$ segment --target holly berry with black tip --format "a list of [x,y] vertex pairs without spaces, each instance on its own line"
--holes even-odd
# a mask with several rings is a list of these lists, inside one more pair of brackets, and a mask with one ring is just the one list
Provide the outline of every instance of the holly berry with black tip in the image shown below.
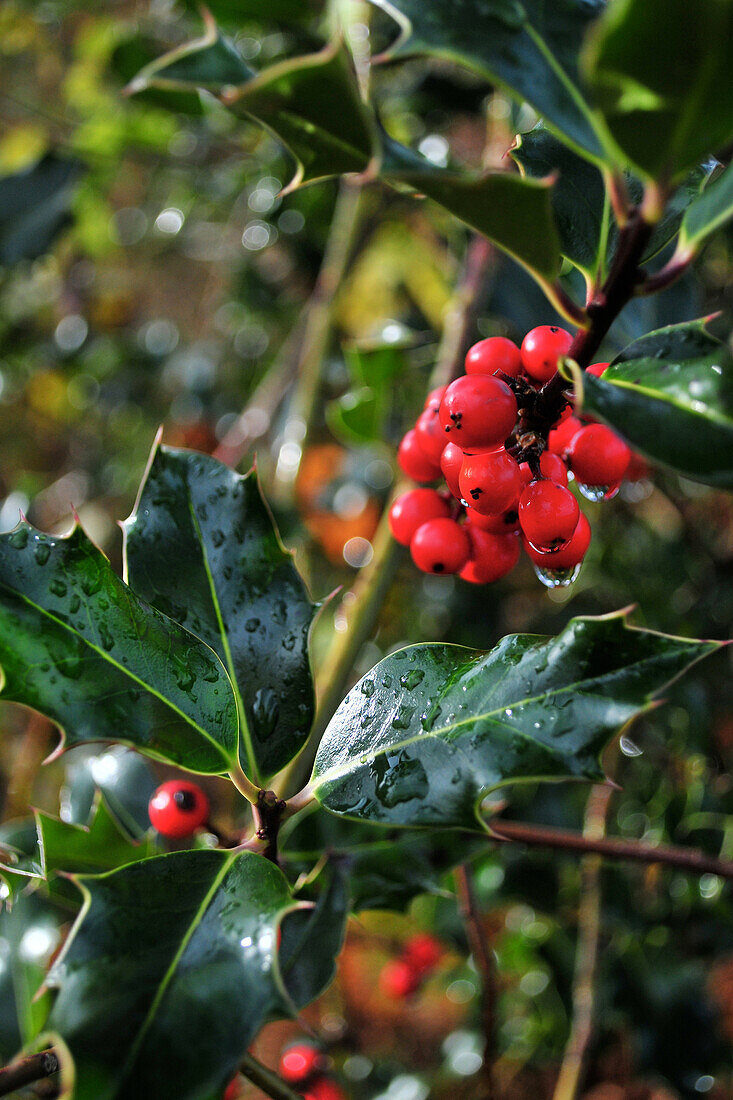
[[599,424],[585,425],[573,438],[566,451],[566,459],[575,476],[580,483],[591,486],[614,486],[622,480],[631,460],[631,450],[618,435],[605,425]]
[[166,782],[157,788],[150,800],[148,810],[151,824],[162,835],[172,838],[188,837],[207,822],[209,814],[209,801],[202,789],[197,784],[183,780],[172,780]]
[[470,543],[464,530],[455,520],[447,518],[437,518],[426,522],[418,528],[410,543],[410,550],[414,563],[424,572],[438,575],[458,573],[468,560],[470,552]]
[[572,335],[560,327],[544,325],[536,327],[526,334],[521,346],[521,358],[525,372],[537,381],[544,383],[556,373],[559,359],[567,353],[573,341]]
[[540,551],[556,550],[565,545],[571,538],[577,526],[580,512],[577,500],[568,489],[545,479],[532,482],[522,493],[519,500],[519,519],[522,530],[530,544]]
[[431,482],[439,479],[441,475],[440,467],[427,456],[420,445],[415,429],[411,429],[405,434],[398,448],[397,457],[398,463],[403,472],[414,481],[421,482]]
[[327,1065],[327,1060],[321,1051],[313,1044],[300,1042],[294,1044],[286,1049],[281,1056],[279,1064],[279,1075],[289,1083],[298,1084],[308,1080],[325,1069]]
[[522,371],[522,363],[520,349],[509,339],[502,337],[491,337],[474,344],[469,350],[465,359],[465,370],[467,375],[480,374],[494,375],[500,372],[511,377],[515,377]]
[[556,570],[564,570],[571,569],[580,564],[585,556],[591,541],[591,527],[585,515],[581,511],[576,528],[568,543],[557,551],[551,552],[541,552],[525,541],[525,549],[533,564],[543,569]]
[[471,556],[459,575],[462,579],[475,584],[494,583],[510,572],[517,564],[520,554],[520,541],[517,533],[499,534],[484,531],[477,527],[469,526],[469,535],[471,546]]
[[407,998],[416,992],[421,983],[421,975],[410,962],[403,958],[391,959],[384,965],[379,975],[379,989],[390,999],[399,1000]]
[[451,517],[448,502],[442,498],[436,490],[428,488],[417,488],[400,495],[393,503],[389,512],[389,525],[394,538],[403,545],[409,545],[418,528],[431,519]]
[[517,501],[522,485],[522,480],[518,462],[502,448],[465,456],[459,477],[459,486],[462,499],[469,503],[475,510],[483,514],[494,515],[503,512]]
[[458,378],[447,387],[440,406],[440,422],[448,439],[455,442],[464,450],[474,447],[488,448],[502,444],[513,430],[517,416],[517,401],[510,388],[500,379],[489,375],[478,374]]

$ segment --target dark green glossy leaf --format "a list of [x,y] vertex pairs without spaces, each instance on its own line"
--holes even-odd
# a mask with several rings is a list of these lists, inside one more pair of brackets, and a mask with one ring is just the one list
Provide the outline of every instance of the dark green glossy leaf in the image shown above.
[[114,574],[106,557],[77,526],[66,539],[41,533],[24,520],[13,532],[0,535],[0,681],[3,697],[41,711],[60,726],[64,746],[103,740],[129,744],[154,757],[203,773],[225,773],[236,759],[237,715],[233,690],[221,662],[208,646],[143,601]]
[[326,730],[318,752],[311,782],[318,801],[332,813],[403,826],[477,827],[477,807],[488,791],[503,785],[530,780],[603,779],[597,758],[612,736],[647,706],[652,696],[718,644],[675,638],[628,627],[623,613],[597,618],[576,618],[556,637],[509,635],[489,653],[438,643],[411,646],[384,659],[351,690]]
[[34,821],[29,818],[6,822],[0,826],[0,880],[2,884],[0,896],[0,906],[12,907],[18,895],[33,888],[44,876],[43,862]]
[[219,654],[235,686],[241,728],[240,760],[250,777],[270,776],[286,765],[305,743],[313,716],[313,686],[308,657],[308,635],[315,609],[290,555],[283,547],[260,492],[255,472],[240,476],[212,457],[156,446],[132,516],[125,523],[126,574],[133,589],[150,604],[179,621]]
[[293,903],[285,877],[274,864],[251,852],[195,851],[159,856],[102,876],[80,880],[86,901],[63,952],[51,970],[47,984],[60,990],[48,1024],[69,1046],[76,1068],[75,1100],[196,1100],[221,1095],[244,1052],[267,1017],[287,1010],[277,979],[275,953],[278,921]]
[[332,860],[324,873],[326,884],[313,907],[299,909],[287,915],[281,924],[282,936],[279,951],[279,962],[282,979],[288,994],[297,1008],[307,1005],[329,986],[335,976],[337,956],[342,948],[349,909],[349,894],[346,869]]
[[255,72],[243,59],[231,40],[220,34],[214,22],[206,15],[206,31],[201,38],[185,44],[151,62],[141,69],[127,86],[127,94],[138,94],[150,89],[159,89],[177,92],[190,92],[192,86],[209,90],[216,93],[229,86],[235,86],[253,78]]
[[687,254],[696,252],[705,238],[720,228],[733,217],[733,165],[729,165],[726,170],[699,195],[686,211],[682,223],[680,234],[679,251]]
[[143,843],[134,843],[121,831],[104,798],[99,796],[93,809],[93,814],[88,826],[71,824],[41,812],[35,813],[45,875],[56,872],[87,873],[109,871],[143,859],[155,854],[155,845],[149,837]]
[[[123,84],[127,84],[145,67],[154,63],[159,55],[159,48],[155,42],[142,36],[134,36],[120,42],[115,48],[110,59],[110,66]],[[197,117],[203,116],[204,110],[198,91],[172,89],[150,88],[138,94],[138,101],[153,106]]]
[[[237,29],[241,29],[241,23],[251,20],[263,22],[282,22],[287,26],[319,14],[323,7],[323,0],[209,0],[206,6],[217,19],[224,20],[234,25]],[[182,0],[183,6],[200,15],[201,5],[197,0]]]
[[622,163],[628,162],[644,176],[659,179],[675,179],[727,143],[733,135],[733,68],[730,64],[730,45],[733,40],[733,5],[726,0],[614,0],[592,33],[584,59],[584,69],[611,134],[620,151]]
[[49,153],[31,167],[21,172],[0,178],[0,265],[10,265],[24,259],[32,260],[43,254],[49,247],[58,234],[71,220],[71,203],[74,185],[81,173],[81,162]]
[[39,994],[49,960],[61,941],[61,914],[39,891],[19,898],[11,910],[0,911],[0,944],[2,948],[2,964],[0,968],[0,1056],[4,1062],[14,1056],[22,1046],[30,1044],[42,1029],[51,1006],[51,996],[47,993]]
[[158,785],[158,780],[145,759],[137,753],[121,746],[110,746],[96,752],[89,748],[79,748],[66,756],[66,778],[61,794],[62,815],[64,820],[79,825],[88,824],[97,792],[101,792],[110,812],[127,834],[133,837],[141,837],[150,827],[148,808],[149,800]]
[[460,63],[491,81],[500,83],[519,100],[529,102],[559,135],[581,152],[594,158],[602,157],[602,149],[592,112],[579,86],[577,52],[588,27],[604,8],[604,0],[563,0],[550,4],[540,0],[370,0],[400,23],[401,33],[384,56],[388,59],[426,55]]
[[704,330],[704,320],[664,328],[636,341],[622,352],[600,379],[587,375],[581,376],[582,407],[618,430],[634,447],[655,462],[667,466],[690,479],[725,488],[733,488],[733,361],[727,348]]

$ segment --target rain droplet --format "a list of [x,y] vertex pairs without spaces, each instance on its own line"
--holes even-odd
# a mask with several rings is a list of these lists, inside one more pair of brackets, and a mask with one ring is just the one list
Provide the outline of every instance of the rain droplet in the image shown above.
[[36,546],[34,554],[37,564],[43,566],[48,562],[50,555],[50,546],[46,543],[41,542]]
[[587,499],[594,502],[613,499],[619,491],[619,483],[612,486],[594,486],[582,484],[578,481],[578,488],[581,494]]
[[400,684],[409,691],[413,690],[422,682],[425,674],[423,670],[418,669],[414,669],[400,677]]
[[542,584],[551,589],[564,587],[568,587],[576,580],[580,570],[580,565],[577,565],[571,569],[559,570],[543,569],[537,566],[534,567],[536,575]]
[[370,699],[374,694],[375,690],[375,686],[373,680],[365,679],[362,683],[360,689],[363,695]]
[[49,584],[49,589],[52,594],[58,597],[62,597],[66,595],[67,591],[67,584],[58,578],[54,578]]
[[11,546],[16,549],[24,549],[27,545],[29,537],[29,532],[27,527],[22,527],[12,533],[9,540]]

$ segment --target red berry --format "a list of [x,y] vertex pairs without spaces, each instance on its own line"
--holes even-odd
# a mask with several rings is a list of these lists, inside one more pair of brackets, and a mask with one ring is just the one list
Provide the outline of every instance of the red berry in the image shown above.
[[575,530],[580,513],[577,500],[568,489],[547,480],[539,480],[534,482],[523,491],[519,500],[519,515],[521,528],[527,539],[537,550],[544,551],[554,550],[568,543]]
[[424,973],[435,968],[440,961],[444,954],[444,949],[441,943],[433,936],[428,933],[417,933],[406,940],[403,949],[403,957],[417,972]]
[[559,425],[549,432],[548,439],[548,450],[553,453],[559,455],[563,455],[574,436],[583,426],[583,422],[576,417],[571,415],[563,420]]
[[502,337],[492,337],[480,341],[470,348],[465,359],[465,370],[467,375],[478,374],[486,374],[493,375],[500,371],[509,376],[516,377],[522,369],[522,362],[519,348],[509,339]]
[[522,480],[518,464],[514,458],[502,448],[496,450],[480,452],[475,455],[469,455],[465,457],[459,477],[459,485],[462,499],[466,500],[475,510],[483,514],[495,515],[506,510],[515,503],[521,490]]
[[450,509],[447,503],[433,488],[417,488],[400,495],[391,506],[389,513],[390,528],[395,539],[403,545],[409,545],[415,533],[422,524],[432,519],[450,516]]
[[466,510],[466,518],[469,529],[470,538],[470,528],[474,528],[494,534],[503,535],[514,532],[519,531],[519,521],[517,508],[513,506],[505,511],[496,515],[482,515],[469,506]]
[[598,377],[602,376],[610,364],[607,362],[600,362],[589,365],[586,369],[588,373]]
[[171,780],[161,785],[154,793],[149,802],[149,816],[152,826],[162,835],[173,838],[188,837],[207,821],[209,814],[209,801],[202,789],[197,784],[183,780]]
[[456,443],[450,442],[443,449],[440,462],[441,469],[449,490],[456,499],[460,499],[459,476],[464,459],[464,453]]
[[556,326],[540,326],[531,330],[524,338],[521,348],[522,362],[525,372],[537,381],[546,382],[556,373],[559,358],[567,353],[572,343],[573,338],[567,331]]
[[406,475],[416,481],[421,482],[436,481],[441,475],[440,468],[427,457],[421,447],[415,430],[411,429],[404,436],[398,448],[397,457],[399,466]]
[[310,1043],[296,1043],[283,1052],[280,1059],[279,1068],[280,1077],[291,1083],[301,1083],[324,1069],[326,1061],[321,1051]]
[[575,531],[567,544],[554,552],[540,552],[527,542],[524,547],[533,563],[543,569],[558,570],[572,569],[582,561],[591,541],[591,527],[585,515],[581,511]]
[[515,533],[505,534],[494,534],[475,527],[469,527],[469,534],[471,545],[471,557],[459,574],[462,579],[477,584],[493,583],[511,571],[517,563],[520,555],[520,541]]
[[416,565],[424,572],[438,574],[450,574],[459,572],[468,559],[470,551],[468,536],[455,520],[446,518],[439,518],[428,521],[418,528],[410,544],[411,554]]
[[303,1094],[303,1100],[347,1100],[346,1094],[337,1083],[328,1078],[323,1077],[317,1080],[309,1087],[307,1092]]
[[[567,467],[561,457],[549,451],[544,451],[540,458],[540,470],[543,476],[549,480],[566,487],[568,483],[568,474]],[[531,470],[528,463],[523,463],[519,466],[527,485],[532,480],[531,475]]]
[[387,996],[393,999],[403,999],[408,997],[416,991],[420,984],[420,975],[410,963],[403,959],[393,959],[385,964],[379,975],[379,985],[382,992]]
[[601,424],[592,424],[584,427],[575,435],[567,449],[567,462],[580,483],[591,486],[608,486],[617,484],[623,477],[628,467],[631,457],[631,450],[621,438],[608,427]]
[[446,385],[437,387],[430,391],[424,403],[424,409],[439,409],[441,401],[447,387]]
[[432,407],[424,410],[417,419],[415,426],[415,430],[419,444],[422,450],[434,465],[440,466],[440,461],[445,442],[445,436],[439,420],[438,408]]
[[488,448],[503,443],[514,427],[517,415],[517,403],[514,395],[504,381],[489,375],[478,374],[459,378],[449,384],[440,406],[440,422],[447,436],[464,449],[474,447]]

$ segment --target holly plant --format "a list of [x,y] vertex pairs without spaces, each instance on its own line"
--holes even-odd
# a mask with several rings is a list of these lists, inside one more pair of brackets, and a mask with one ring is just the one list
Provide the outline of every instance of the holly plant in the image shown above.
[[[297,1015],[332,984],[350,913],[404,906],[454,868],[476,968],[491,966],[475,915],[469,861],[488,847],[503,855],[518,845],[553,847],[733,878],[732,862],[703,852],[554,829],[518,821],[512,807],[522,784],[610,791],[618,736],[661,699],[671,683],[724,643],[666,635],[632,625],[629,611],[571,618],[555,635],[517,633],[487,639],[482,650],[433,641],[398,647],[353,683],[353,661],[315,696],[308,640],[319,609],[281,540],[254,469],[242,475],[209,454],[164,445],[156,439],[125,534],[121,578],[78,521],[65,536],[39,531],[24,518],[0,539],[0,680],[3,698],[45,715],[58,729],[58,751],[105,741],[107,762],[75,823],[41,813],[3,833],[2,874],[7,904],[46,897],[69,915],[51,965],[29,976],[37,993],[23,1031],[24,1051],[0,1073],[0,1095],[40,1080],[74,1100],[218,1100],[239,1095],[240,1073],[272,1097],[341,1097],[319,1044],[300,1043],[285,1055],[277,1073],[248,1052],[266,1022]],[[672,285],[733,213],[733,175],[723,164],[733,138],[733,4],[728,0],[579,0],[373,0],[372,23],[392,35],[372,64],[349,50],[350,3],[307,12],[320,28],[312,49],[256,70],[240,49],[237,24],[269,14],[258,0],[216,1],[205,11],[202,36],[147,64],[129,83],[126,94],[175,105],[216,98],[243,126],[264,126],[293,157],[292,189],[343,176],[345,188],[384,184],[408,203],[429,200],[470,230],[467,265],[488,247],[505,252],[535,280],[559,315],[557,324],[533,326],[520,344],[472,331],[425,396],[425,406],[395,455],[404,477],[384,520],[420,569],[481,585],[504,577],[525,551],[548,588],[574,583],[592,532],[580,505],[614,498],[620,485],[662,469],[719,489],[733,489],[733,366],[729,349],[702,319],[655,328],[618,350],[605,341],[626,304]],[[500,169],[472,172],[436,163],[390,134],[382,105],[384,75],[424,58],[450,63],[504,90],[535,122],[517,137]],[[393,997],[410,997],[441,957],[434,939],[417,936],[380,976],[381,985]],[[282,0],[271,15],[285,29],[298,27],[307,6]],[[212,790],[235,802],[236,835],[221,827]],[[116,797],[114,776],[130,767],[138,802]],[[17,215],[2,240],[33,214],[16,179]],[[125,747],[166,769],[162,786]],[[348,430],[361,430],[354,403],[342,411]]]

